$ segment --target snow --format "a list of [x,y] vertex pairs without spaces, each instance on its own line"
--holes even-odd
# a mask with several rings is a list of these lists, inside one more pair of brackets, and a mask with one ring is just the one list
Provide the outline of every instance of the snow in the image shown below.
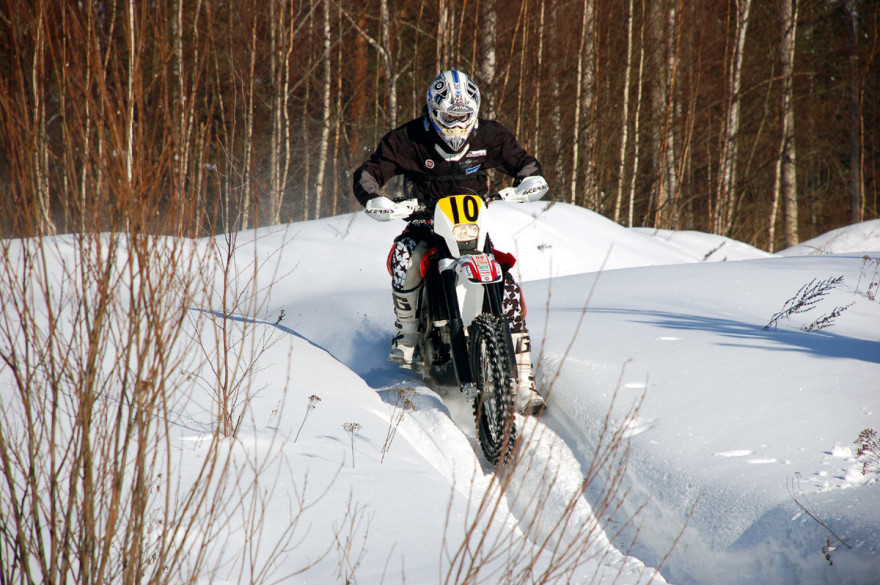
[[[870,292],[880,251],[880,222],[865,222],[773,255],[729,239],[701,233],[623,227],[587,210],[562,203],[491,204],[493,243],[519,258],[514,270],[525,291],[539,387],[550,407],[539,419],[518,420],[525,439],[516,469],[498,476],[478,451],[470,407],[455,389],[429,387],[409,372],[385,361],[394,321],[384,257],[402,222],[378,223],[359,213],[238,233],[235,263],[242,268],[238,291],[258,291],[228,318],[237,339],[258,349],[241,430],[229,446],[246,480],[259,461],[268,486],[259,559],[294,526],[293,545],[271,565],[271,576],[286,583],[413,583],[464,582],[462,570],[479,566],[476,582],[544,582],[709,584],[878,583],[880,576],[880,472],[863,473],[852,442],[863,428],[880,428],[880,304]],[[211,398],[205,390],[191,395],[171,433],[183,484],[191,480],[212,429]],[[223,546],[212,553],[221,567],[203,582],[236,582],[255,535],[234,518],[221,530]],[[843,277],[809,312],[779,319],[776,328],[764,327],[805,284]],[[826,328],[808,332],[803,329],[839,307],[847,307]],[[207,307],[193,307],[188,328],[205,319],[221,319]],[[0,392],[8,392],[11,373],[0,368]],[[562,563],[560,555],[572,544],[581,556]],[[400,411],[401,389],[414,408]],[[212,239],[192,243],[196,250],[209,250]],[[597,453],[609,456],[609,464],[596,465]],[[254,275],[260,286],[246,287]]]
[[805,255],[839,253],[855,253],[880,249],[880,219],[876,219],[833,230],[814,238],[809,239],[780,252],[781,255]]

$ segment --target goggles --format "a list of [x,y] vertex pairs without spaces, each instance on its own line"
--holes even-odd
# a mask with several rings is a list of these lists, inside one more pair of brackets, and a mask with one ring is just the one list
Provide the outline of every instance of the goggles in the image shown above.
[[444,127],[453,127],[457,126],[462,127],[468,125],[474,116],[474,112],[452,112],[435,110],[436,114],[436,118]]

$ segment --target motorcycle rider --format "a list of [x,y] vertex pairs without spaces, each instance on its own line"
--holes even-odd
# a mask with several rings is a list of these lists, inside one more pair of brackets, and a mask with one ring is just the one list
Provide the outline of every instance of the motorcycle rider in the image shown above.
[[[372,218],[384,219],[409,216],[409,210],[383,195],[382,188],[393,176],[402,175],[405,198],[417,198],[420,202],[431,203],[448,195],[468,193],[489,195],[488,169],[497,169],[514,178],[514,186],[500,190],[501,199],[513,201],[538,200],[547,190],[547,184],[541,175],[541,166],[537,159],[520,147],[512,133],[496,121],[478,118],[480,95],[477,85],[467,74],[457,70],[450,70],[440,74],[430,85],[422,115],[389,132],[383,137],[372,155],[354,172],[354,195]],[[413,220],[395,240],[389,258],[397,332],[388,360],[411,365],[418,338],[418,314],[421,282],[420,263],[429,250],[426,238],[430,231],[424,220]],[[546,406],[535,388],[530,355],[530,337],[525,321],[525,308],[520,287],[509,273],[510,261],[505,272],[503,307],[510,323],[518,372],[517,409],[524,414],[535,414]]]

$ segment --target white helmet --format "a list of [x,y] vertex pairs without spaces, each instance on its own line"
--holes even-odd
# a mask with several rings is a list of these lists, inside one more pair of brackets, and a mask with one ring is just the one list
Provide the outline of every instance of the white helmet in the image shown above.
[[449,70],[439,75],[427,90],[427,114],[433,128],[453,152],[458,152],[467,142],[472,132],[477,126],[477,119],[480,103],[480,94],[476,84],[467,74],[457,70]]

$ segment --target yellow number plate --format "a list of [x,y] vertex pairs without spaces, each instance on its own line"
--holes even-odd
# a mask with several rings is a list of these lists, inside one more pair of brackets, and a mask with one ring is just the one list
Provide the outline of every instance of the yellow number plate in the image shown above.
[[440,200],[436,205],[450,221],[455,225],[466,223],[476,223],[478,219],[483,205],[482,200],[479,196],[473,195],[454,195]]

